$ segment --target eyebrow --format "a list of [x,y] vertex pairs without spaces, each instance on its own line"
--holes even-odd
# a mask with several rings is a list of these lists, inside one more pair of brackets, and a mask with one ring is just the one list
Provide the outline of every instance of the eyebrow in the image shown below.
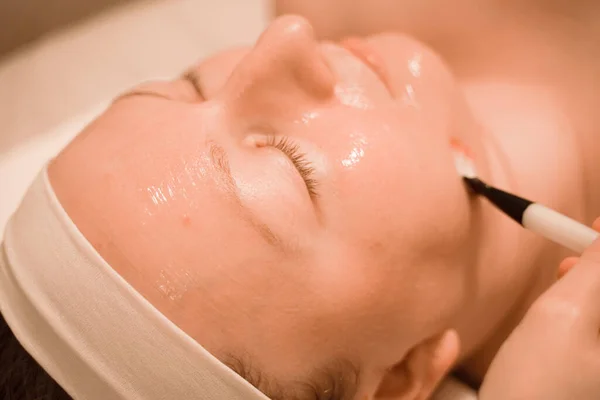
[[246,206],[242,201],[240,197],[238,188],[232,175],[227,154],[225,150],[219,145],[209,140],[209,158],[213,168],[219,175],[220,180],[228,198],[233,201],[243,220],[256,230],[267,243],[273,246],[283,248],[283,242],[280,237],[273,232],[270,228],[257,217],[255,213]]
[[[114,98],[112,102],[114,103],[120,100],[127,98],[139,96],[160,98],[165,100],[174,101],[174,98],[163,94],[156,91],[139,88],[132,88]],[[203,90],[201,83],[200,77],[197,72],[193,70],[189,70],[178,78],[184,80],[191,84],[196,92],[202,100],[207,100]]]
[[153,97],[171,101],[174,99],[168,97],[168,96],[164,95],[154,92],[146,90],[140,90],[136,89],[134,90],[130,90],[115,97],[112,102],[113,104],[120,100],[132,97],[140,96],[149,97]]

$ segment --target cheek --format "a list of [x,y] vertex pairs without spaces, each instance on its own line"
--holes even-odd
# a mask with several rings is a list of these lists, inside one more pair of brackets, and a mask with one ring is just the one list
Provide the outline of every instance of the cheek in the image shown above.
[[[334,200],[340,203],[334,210],[358,220],[362,216],[377,226],[403,209],[426,206],[426,199],[422,198],[422,182],[431,177],[430,167],[425,160],[418,155],[419,149],[415,147],[416,142],[406,128],[402,131],[392,125],[380,124],[361,127],[357,124],[346,140],[339,142],[332,167],[332,185],[335,189],[336,196]],[[343,218],[349,223],[353,219]],[[335,216],[333,220],[340,220]]]
[[303,180],[285,156],[277,150],[272,148],[246,149],[233,148],[229,151],[231,169],[242,200],[263,223],[293,243],[300,244],[310,239],[310,233],[315,232],[318,226],[313,205]]
[[[341,251],[347,257],[337,258],[331,257],[329,252],[313,270],[310,286],[317,294],[311,304],[312,316],[311,326],[318,330],[320,338],[336,338],[336,346],[347,346],[356,357],[375,358],[390,364],[398,360],[409,343],[414,343],[414,339],[422,332],[426,316],[435,314],[433,309],[424,304],[419,292],[415,287],[416,281],[412,266],[397,264],[393,271],[382,265],[381,260],[376,257],[366,258],[356,246]],[[338,332],[345,332],[341,337]]]
[[415,243],[420,246],[427,242],[438,243],[437,238],[442,234],[444,241],[463,228],[467,214],[468,204],[464,188],[454,169],[452,157],[447,140],[443,135],[423,132],[428,127],[414,119],[387,116],[383,118],[379,117],[366,123],[357,121],[352,123],[354,133],[342,140],[338,140],[336,157],[331,168],[333,172],[331,184],[335,189],[331,201],[331,212],[327,216],[337,232],[354,241],[380,242],[384,245],[402,243]]

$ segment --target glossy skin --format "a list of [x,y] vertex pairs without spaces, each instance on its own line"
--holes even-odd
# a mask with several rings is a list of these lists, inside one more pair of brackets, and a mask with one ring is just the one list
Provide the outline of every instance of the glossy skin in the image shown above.
[[[274,22],[254,48],[220,54],[195,67],[207,102],[193,97],[184,82],[145,86],[140,91],[159,91],[174,100],[140,95],[124,96],[78,137],[54,162],[49,173],[58,196],[77,225],[108,262],[173,321],[215,354],[246,352],[261,370],[285,383],[295,377],[308,377],[314,370],[340,357],[359,366],[364,377],[362,391],[373,391],[384,372],[401,361],[413,346],[444,329],[464,301],[464,270],[472,266],[468,250],[470,213],[467,195],[454,170],[449,140],[470,130],[461,97],[443,64],[420,44],[397,35],[370,39],[371,46],[385,59],[380,66],[387,68],[387,83],[348,50],[333,44],[316,42],[310,26],[302,19],[287,17]],[[267,134],[284,135],[296,141],[314,167],[318,195],[313,198],[286,155],[277,149],[255,146],[254,137]],[[253,215],[241,210],[223,177],[209,163],[211,142],[224,148],[240,200]],[[411,71],[406,62],[417,54],[420,59]],[[407,99],[406,85],[412,85],[415,99]]]
[[[163,313],[218,357],[242,354],[269,377],[288,387],[340,358],[361,368],[356,398],[394,396],[424,398],[456,359],[456,347],[439,336],[448,328],[458,329],[463,343],[463,358],[501,327],[510,326],[527,297],[536,292],[537,262],[547,262],[547,244],[518,230],[514,224],[470,199],[454,170],[449,142],[456,137],[474,149],[479,171],[485,177],[510,188],[515,180],[474,116],[486,115],[487,107],[467,107],[468,102],[487,93],[458,86],[445,64],[426,46],[400,35],[381,35],[347,45],[363,57],[331,43],[315,41],[309,23],[295,16],[275,20],[254,48],[229,51],[210,58],[194,68],[206,100],[201,99],[188,81],[149,84],[118,100],[52,163],[49,177],[63,205],[78,227],[108,262]],[[298,145],[314,169],[317,195],[312,197],[297,170],[282,151],[263,145],[267,135],[285,136]],[[547,186],[533,186],[532,194],[582,214],[580,196],[549,196]],[[572,173],[574,156],[568,139],[547,149],[548,158],[565,160],[564,171]],[[225,152],[234,184],[210,162],[212,154],[222,161]],[[373,69],[363,61],[381,58]],[[566,181],[564,186],[579,188],[579,182]],[[500,260],[497,254],[512,254]]]
[[[450,9],[443,0],[354,0],[350,8],[345,0],[304,1],[300,0],[275,0],[277,13],[296,13],[309,18],[320,38],[335,39],[351,35],[364,35],[387,31],[405,32],[428,44],[447,62],[462,88],[474,115],[480,124],[486,155],[492,165],[490,178],[495,184],[552,206],[589,224],[600,214],[600,169],[596,158],[600,148],[597,131],[600,121],[596,108],[600,98],[597,90],[600,59],[596,50],[598,45],[600,8],[596,2],[572,1],[548,1],[456,0]],[[470,342],[471,333],[479,330],[483,338],[462,366],[474,381],[479,381],[500,344],[520,319],[533,300],[554,281],[554,268],[566,253],[555,247],[515,230],[501,220],[495,220],[495,227],[504,249],[498,252],[506,262],[495,261],[501,268],[482,267],[487,278],[479,281],[499,283],[510,279],[516,287],[510,293],[480,284],[481,290],[496,292],[495,298],[513,304],[504,312],[504,321],[494,324],[485,319],[474,320],[462,342]],[[491,313],[489,298],[481,303]],[[483,218],[484,226],[492,222]]]

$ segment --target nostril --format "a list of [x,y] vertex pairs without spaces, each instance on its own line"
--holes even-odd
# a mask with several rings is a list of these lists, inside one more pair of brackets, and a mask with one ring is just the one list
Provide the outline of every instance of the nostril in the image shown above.
[[266,44],[283,43],[281,42],[292,43],[298,43],[315,42],[315,38],[314,31],[311,24],[303,17],[292,15],[280,17],[274,20],[261,35],[256,43],[256,47]]
[[319,55],[309,62],[301,64],[293,71],[297,82],[301,86],[308,92],[315,97],[322,99],[330,98],[333,94],[335,85],[335,79],[332,71],[319,54]]
[[297,16],[285,16],[277,19],[266,29],[259,39],[255,47],[256,50],[264,55],[271,55],[275,60],[282,61],[285,59],[304,58],[313,56],[317,45],[318,45],[314,35],[314,31],[310,23],[304,18]]
[[285,16],[277,19],[262,34],[256,45],[237,66],[227,83],[228,90],[237,102],[245,101],[254,104],[255,109],[260,104],[266,104],[281,109],[283,102],[298,104],[299,99],[308,99],[323,102],[333,98],[335,81],[333,72],[326,61],[320,45],[315,38],[314,31],[310,23],[304,18],[297,16]]
[[311,40],[315,40],[314,30],[312,26],[308,20],[303,17],[295,15],[288,15],[277,18],[271,25],[271,27],[276,28],[280,28],[288,34],[305,36]]
[[322,98],[332,96],[335,83],[333,73],[325,59],[315,35],[312,25],[303,17],[292,15],[277,17],[262,35],[252,53],[257,64],[262,64],[258,70],[263,70],[267,80],[274,84],[278,83],[281,87],[285,86],[282,81],[285,77],[292,78],[292,84],[314,97]]

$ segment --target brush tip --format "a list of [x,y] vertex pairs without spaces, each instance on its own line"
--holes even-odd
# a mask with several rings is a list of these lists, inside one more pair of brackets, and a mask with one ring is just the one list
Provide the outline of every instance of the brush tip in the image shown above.
[[453,149],[454,162],[457,173],[464,178],[469,179],[473,179],[477,178],[477,172],[472,158],[469,151],[463,143],[456,140],[453,140],[451,143],[452,151]]

